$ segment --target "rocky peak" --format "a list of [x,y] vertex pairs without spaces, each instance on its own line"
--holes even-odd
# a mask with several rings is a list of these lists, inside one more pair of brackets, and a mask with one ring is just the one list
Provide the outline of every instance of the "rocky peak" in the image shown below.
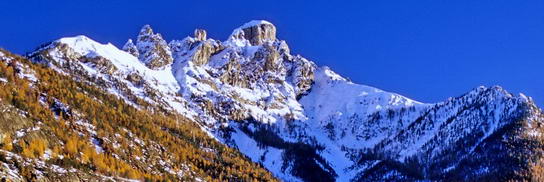
[[128,39],[128,40],[123,47],[123,49],[126,53],[127,52],[136,57],[139,57],[139,52],[136,46],[133,42],[132,39]]
[[153,33],[152,28],[148,25],[144,25],[140,31],[137,40],[136,47],[139,53],[139,60],[146,64],[146,66],[152,69],[157,70],[162,68],[172,63],[173,60],[170,49],[165,41],[159,33]]
[[248,40],[251,44],[252,45],[262,45],[264,42],[269,41],[275,41],[276,39],[276,27],[271,23],[267,21],[261,20],[253,20],[234,30],[233,34],[230,36],[236,39],[243,39]]
[[207,34],[205,30],[201,29],[195,29],[194,34],[195,39],[201,41],[207,40],[206,39]]
[[146,24],[147,25],[144,25],[141,29],[139,34],[140,36],[147,35],[153,35],[153,30],[150,25]]

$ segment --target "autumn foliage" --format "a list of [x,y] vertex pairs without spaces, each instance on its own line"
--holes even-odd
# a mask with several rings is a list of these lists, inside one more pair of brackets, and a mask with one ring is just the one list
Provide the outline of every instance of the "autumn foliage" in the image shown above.
[[[216,141],[203,132],[197,124],[179,115],[165,112],[151,112],[146,109],[138,109],[90,84],[76,81],[67,76],[59,74],[45,66],[31,63],[27,59],[6,53],[15,59],[8,62],[0,60],[0,78],[5,78],[8,82],[0,82],[0,102],[12,105],[25,112],[32,121],[43,123],[37,135],[21,139],[13,144],[5,141],[13,141],[14,135],[10,134],[5,138],[1,149],[17,153],[26,158],[40,159],[65,168],[71,168],[109,176],[117,176],[134,179],[144,179],[153,181],[162,180],[176,181],[180,179],[178,175],[160,168],[160,160],[167,160],[171,170],[184,170],[183,178],[190,179],[197,177],[211,181],[275,181],[274,177],[260,165],[253,163],[239,152]],[[98,151],[88,134],[82,134],[83,129],[76,122],[86,121],[95,127],[96,133],[93,137],[98,140],[103,151]],[[19,76],[16,64],[28,65],[34,72],[39,81],[34,83]],[[69,107],[70,112],[53,110],[54,103],[63,103]],[[143,141],[142,146],[135,142],[136,138]],[[145,108],[154,108],[142,102]],[[46,103],[39,103],[42,98]],[[142,162],[135,158],[147,161]]]

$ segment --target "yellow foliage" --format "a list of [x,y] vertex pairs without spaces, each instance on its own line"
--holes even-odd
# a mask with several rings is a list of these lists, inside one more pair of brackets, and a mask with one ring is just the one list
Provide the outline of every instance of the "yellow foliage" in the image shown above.
[[60,152],[62,152],[60,147],[58,146],[54,146],[52,150],[52,156],[50,157],[54,158],[58,158],[58,155],[62,153]]
[[31,140],[28,145],[23,141],[19,141],[19,144],[22,149],[22,155],[25,157],[32,158],[36,158],[44,155],[45,151],[47,147],[47,141],[41,138],[38,138]]
[[[221,178],[225,181],[235,181],[255,179],[259,181],[274,181],[274,177],[259,165],[252,163],[240,153],[221,144],[203,132],[197,124],[185,119],[179,115],[173,115],[165,110],[148,104],[143,100],[136,98],[131,98],[144,109],[137,109],[111,94],[107,94],[104,90],[87,84],[85,80],[74,81],[72,77],[62,75],[50,69],[32,64],[28,60],[18,57],[17,61],[28,66],[36,72],[39,82],[30,87],[28,81],[18,78],[11,65],[0,64],[0,76],[9,79],[0,90],[0,99],[28,113],[29,117],[44,123],[41,131],[61,140],[64,145],[51,142],[53,157],[62,154],[67,162],[62,162],[62,167],[71,168],[92,167],[93,172],[114,176],[121,176],[134,179],[145,179],[151,181],[177,181],[176,177],[167,173],[157,174],[154,166],[151,171],[147,171],[146,164],[135,162],[133,157],[137,156],[148,159],[151,164],[164,157],[168,157],[173,169],[191,169],[191,176],[198,176],[204,179],[217,179]],[[108,138],[109,142],[104,142],[103,147],[106,152],[99,154],[95,151],[85,134],[81,135],[74,123],[77,119],[84,119],[94,125],[99,138]],[[46,95],[49,104],[56,99],[69,106],[83,118],[70,118],[69,114],[63,113],[58,117],[47,107],[43,107],[37,100],[42,95]],[[41,157],[48,145],[44,140],[37,139],[26,143],[22,140],[17,144],[22,148],[21,155],[29,157]],[[122,130],[127,129],[135,136],[145,142],[147,146],[133,145],[133,138]],[[120,147],[113,147],[112,140],[119,142]],[[214,152],[203,151],[201,147],[211,148]],[[12,146],[2,145],[4,149],[12,150]],[[147,112],[147,108],[155,110],[160,112]],[[158,150],[150,144],[161,146]],[[113,136],[121,133],[121,137]]]
[[7,136],[3,138],[3,144],[2,149],[7,151],[11,151],[13,149],[13,145],[12,143],[13,141],[10,135],[7,135]]
[[93,156],[92,161],[93,165],[101,172],[105,172],[109,171],[109,167],[104,161],[104,156],[101,154],[97,154],[99,155]]
[[78,142],[76,137],[72,136],[70,137],[69,137],[65,144],[64,149],[67,154],[71,156],[76,156],[78,153]]
[[94,149],[87,145],[84,145],[81,151],[82,153],[81,157],[81,161],[84,165],[85,164],[89,162],[91,162],[91,158],[94,154],[95,153]]

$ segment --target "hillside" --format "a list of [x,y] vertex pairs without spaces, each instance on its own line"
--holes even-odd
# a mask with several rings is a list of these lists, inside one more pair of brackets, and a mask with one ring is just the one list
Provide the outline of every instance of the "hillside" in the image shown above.
[[[160,180],[179,181],[221,181],[226,180],[241,181],[263,181],[274,180],[271,174],[260,166],[252,162],[235,150],[222,145],[200,129],[199,125],[178,114],[162,112],[152,112],[136,108],[98,88],[85,83],[75,81],[68,75],[64,75],[40,65],[33,64],[24,58],[0,49],[0,107],[2,111],[0,118],[1,147],[0,156],[0,176],[16,181],[28,180],[63,181],[67,180],[84,181],[92,180],[105,181]],[[140,101],[140,106],[146,106],[145,101]]]

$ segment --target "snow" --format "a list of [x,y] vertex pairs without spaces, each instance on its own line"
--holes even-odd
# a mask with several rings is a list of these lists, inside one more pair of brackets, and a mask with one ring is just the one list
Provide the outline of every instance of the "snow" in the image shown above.
[[5,162],[0,162],[2,165],[2,174],[7,174],[7,176],[2,176],[10,180],[17,181],[23,181],[23,180],[16,167],[10,164],[4,163]]
[[64,174],[68,172],[67,170],[59,166],[53,164],[52,167],[52,169],[55,173],[60,174]]
[[[85,36],[81,35],[80,36],[64,38],[56,41],[67,45],[79,54],[91,58],[98,56],[103,57],[110,61],[117,69],[117,74],[120,79],[128,85],[130,90],[131,90],[143,99],[153,102],[153,100],[151,100],[145,96],[143,88],[139,88],[128,81],[124,79],[128,74],[137,73],[143,76],[143,79],[159,92],[166,94],[161,99],[171,107],[175,109],[179,112],[191,118],[197,114],[188,111],[182,101],[177,100],[174,95],[180,90],[180,86],[172,73],[172,68],[170,65],[158,70],[154,70],[147,67],[134,56],[126,52],[119,49],[110,43],[106,44],[101,44]],[[96,69],[89,65],[81,63],[82,66],[89,74],[98,76],[108,80],[111,78],[107,75],[101,74]],[[123,93],[113,88],[109,88],[108,91],[124,99]],[[60,63],[63,61],[58,58]]]
[[[247,109],[247,114],[263,123],[274,124],[281,126],[286,125],[284,116],[290,114],[297,120],[310,126],[306,131],[310,137],[314,137],[328,148],[321,154],[329,160],[336,172],[341,174],[343,180],[354,175],[353,171],[345,171],[353,163],[340,148],[344,145],[360,148],[369,148],[385,138],[385,134],[363,141],[351,136],[343,137],[340,142],[331,140],[328,136],[323,134],[323,124],[332,118],[345,123],[337,124],[341,128],[346,128],[350,126],[348,118],[356,114],[368,114],[391,109],[414,106],[427,106],[396,94],[390,93],[371,87],[352,83],[325,67],[317,69],[315,73],[315,83],[310,93],[297,102],[294,86],[287,82],[285,76],[271,74],[284,82],[274,85],[267,85],[263,83],[257,83],[251,88],[246,88],[225,84],[210,74],[217,71],[226,64],[231,55],[226,53],[238,52],[240,64],[250,63],[256,52],[261,50],[261,46],[252,46],[246,42],[230,39],[222,44],[227,46],[226,50],[210,59],[207,65],[196,65],[189,60],[196,50],[185,46],[195,39],[187,38],[182,41],[172,41],[171,45],[181,46],[174,50],[174,63],[158,70],[149,69],[136,57],[109,44],[100,44],[84,36],[78,36],[60,39],[59,42],[69,45],[75,52],[88,57],[100,56],[110,60],[118,70],[116,74],[125,75],[136,72],[142,74],[146,82],[155,83],[156,89],[167,96],[173,93],[181,93],[182,97],[166,97],[165,101],[180,113],[192,113],[187,115],[197,116],[208,124],[219,123],[217,118],[211,116],[196,103],[191,102],[192,96],[202,96],[216,103],[226,99],[237,103],[231,107]],[[248,136],[237,130],[231,138],[239,149],[254,161],[259,161],[264,156],[263,164],[276,175],[282,174],[282,161],[281,156],[282,150],[270,147],[261,148]],[[103,75],[90,65],[82,64],[83,68],[89,73],[108,79],[108,75]],[[269,22],[263,21],[252,21],[240,27],[241,29]],[[285,133],[278,134],[287,141],[294,141],[298,140]],[[131,85],[130,89],[136,93],[142,93],[141,89]],[[109,87],[109,91],[123,97],[123,93]],[[142,94],[137,95],[150,102],[154,102]],[[297,179],[286,174],[281,179]],[[200,82],[208,79],[210,83]],[[218,91],[213,87],[219,87]]]
[[[192,47],[188,45],[197,44],[196,40],[192,38],[186,38],[181,41],[173,41],[169,44],[172,46],[174,56],[173,73],[179,84],[185,86],[179,91],[189,103],[190,110],[196,110],[200,118],[206,118],[202,120],[211,125],[216,123],[221,119],[205,116],[207,112],[195,103],[191,104],[191,100],[195,100],[194,97],[204,100],[208,100],[213,103],[224,102],[235,102],[229,107],[238,108],[243,108],[247,110],[247,115],[251,116],[264,123],[275,123],[282,119],[277,116],[282,116],[288,113],[293,113],[295,118],[299,118],[303,117],[301,105],[296,102],[294,91],[291,85],[285,83],[281,84],[277,87],[272,87],[267,85],[260,80],[256,83],[247,88],[226,84],[221,81],[214,73],[224,71],[222,67],[228,63],[233,57],[237,58],[238,64],[249,64],[253,56],[263,46],[251,46],[248,44],[232,44],[227,42],[238,41],[240,40],[230,40],[225,43],[223,43],[227,48],[216,55],[211,57],[207,64],[203,65],[198,65],[192,62],[192,57],[198,50],[201,46]],[[244,70],[240,70],[242,75],[254,74]],[[277,103],[280,107],[267,108],[268,105],[276,105]],[[214,41],[210,39],[205,41],[213,45]],[[221,116],[223,118],[228,118],[228,116]],[[279,80],[286,80],[280,77]],[[281,97],[281,101],[276,100]]]
[[324,120],[333,115],[345,115],[350,116],[356,112],[361,113],[366,113],[370,114],[385,109],[392,108],[407,107],[417,105],[425,105],[399,95],[387,92],[371,87],[352,83],[343,78],[326,67],[317,70],[315,74],[315,84],[310,95],[303,97],[300,101],[306,110],[308,115],[318,121]]
[[[89,74],[112,82],[118,80],[127,84],[132,93],[152,104],[164,103],[176,111],[202,124],[203,130],[220,141],[237,148],[252,160],[261,163],[275,175],[286,181],[295,181],[300,180],[287,172],[292,166],[284,166],[282,155],[284,150],[268,146],[261,146],[252,138],[240,130],[240,125],[231,114],[235,112],[241,113],[243,119],[251,118],[264,125],[270,126],[283,141],[320,145],[324,147],[319,153],[339,176],[337,181],[349,181],[360,172],[378,164],[380,160],[370,161],[357,167],[349,150],[363,150],[379,148],[397,155],[395,159],[401,162],[406,158],[423,151],[433,139],[439,140],[446,146],[473,132],[483,132],[484,135],[472,148],[503,126],[502,118],[511,113],[516,103],[512,103],[513,97],[498,87],[478,87],[464,96],[435,104],[421,103],[398,94],[381,90],[370,86],[353,83],[327,67],[317,68],[314,63],[299,56],[293,56],[289,53],[278,56],[296,58],[288,60],[276,60],[283,69],[275,70],[262,70],[265,60],[255,60],[255,54],[263,50],[263,46],[252,46],[246,39],[239,39],[243,29],[263,24],[271,24],[267,21],[258,20],[249,22],[234,30],[232,35],[225,42],[217,42],[212,39],[202,41],[189,37],[182,40],[171,41],[168,48],[172,50],[173,63],[156,70],[148,68],[144,63],[130,53],[120,50],[111,44],[101,44],[83,36],[59,39],[59,43],[66,44],[77,53],[90,58],[100,56],[110,61],[118,69],[112,75],[102,73],[91,64],[80,63],[83,70]],[[483,122],[470,111],[464,112],[463,107],[482,100],[494,108],[484,111],[493,119]],[[221,52],[214,53],[205,64],[192,62],[204,43],[214,46],[221,46]],[[160,94],[158,99],[147,96],[144,89],[126,80],[126,76],[132,73],[138,73],[149,86]],[[221,76],[225,71],[234,71],[243,79],[252,79],[250,84],[242,86],[224,82]],[[301,79],[312,79],[313,84],[307,92],[296,85]],[[229,138],[222,138],[221,132],[216,131],[219,126],[233,128]],[[107,87],[107,91],[127,100],[127,95],[115,87]],[[303,64],[308,64],[313,73],[313,78],[300,72]],[[284,42],[273,41],[274,48],[288,48]],[[517,101],[530,103],[531,99],[521,93]],[[92,136],[91,141],[97,148],[97,152],[101,150],[98,139]],[[231,70],[225,69],[232,61],[241,67]],[[59,63],[63,62],[61,53],[51,52]],[[137,145],[146,145],[127,131]],[[165,166],[165,170],[173,174],[180,172]],[[442,153],[443,147],[436,147],[432,153]],[[459,114],[460,119],[447,122],[455,114]],[[533,130],[527,135],[538,136],[541,134]],[[251,124],[249,129],[254,132],[258,127]],[[82,124],[92,133],[92,127]],[[454,130],[455,127],[464,127],[464,130]],[[298,99],[298,93],[305,93]],[[205,107],[214,107],[211,111]],[[485,95],[488,91],[493,94]],[[437,138],[443,135],[447,137]]]
[[134,141],[141,146],[144,146],[145,144],[146,143],[138,138],[134,138]]
[[223,44],[227,46],[242,47],[252,46],[251,45],[249,41],[250,40],[243,39],[242,36],[244,34],[243,29],[244,29],[265,24],[274,26],[273,25],[273,24],[267,21],[263,20],[253,20],[237,28],[232,32],[227,41],[226,40]]
[[[395,110],[412,107],[416,108],[416,111],[425,109],[431,105],[424,104],[399,95],[387,92],[368,86],[355,84],[348,81],[330,70],[326,66],[317,70],[315,74],[315,84],[310,93],[306,96],[301,98],[300,102],[305,109],[305,115],[309,118],[306,122],[310,127],[314,127],[315,133],[321,142],[330,140],[328,136],[320,134],[323,127],[332,121],[336,132],[340,132],[343,130],[356,130],[361,127],[356,124],[364,124],[364,120],[359,123],[351,123],[354,117],[364,119],[375,113],[385,112],[389,109]],[[390,122],[385,122],[383,126],[389,128],[389,132],[384,133],[363,140],[355,138],[354,134],[340,138],[341,141],[331,141],[331,145],[344,145],[357,148],[370,148],[387,137],[398,128]],[[378,127],[383,124],[371,124],[371,127]],[[415,119],[415,115],[411,118]],[[405,120],[413,120],[408,118]]]
[[265,20],[253,20],[249,22],[248,22],[243,25],[239,27],[239,29],[243,29],[247,28],[252,27],[263,24],[267,24],[271,25],[273,24]]
[[135,57],[126,52],[120,50],[110,43],[106,44],[107,45],[100,44],[86,37],[81,35],[76,37],[64,38],[60,39],[59,42],[67,44],[77,52],[83,55],[90,57],[100,56],[105,58],[109,60],[120,70],[127,72],[139,72],[150,78],[155,80],[160,81],[161,85],[166,87],[171,86],[175,81],[172,75],[167,73],[169,71],[161,70],[152,70],[148,68],[143,64]]
[[[34,126],[36,127],[32,127],[24,129],[17,130],[15,133],[15,136],[18,138],[24,137],[27,133],[40,130],[40,127],[38,126]],[[40,124],[42,123],[37,123]]]
[[97,134],[96,129],[96,127],[87,121],[82,119],[78,120],[76,120],[75,123],[76,125],[83,126],[85,128],[86,132],[94,136],[98,135]]
[[105,151],[103,147],[102,148],[102,143],[98,137],[96,129],[97,128],[88,121],[83,119],[79,119],[74,122],[74,124],[82,127],[83,129],[82,133],[80,133],[81,136],[85,135],[89,138],[89,142],[92,144],[95,149],[96,152],[98,153],[102,153]]
[[244,154],[254,161],[259,161],[260,156],[265,152],[264,150],[259,148],[257,143],[248,136],[238,128],[234,128],[236,129],[236,131],[232,133],[231,139],[236,143],[237,148],[241,151],[248,151],[244,153]]
[[95,148],[96,152],[99,153],[103,153],[105,151],[101,145],[99,140],[97,139],[99,138],[93,137],[91,138],[91,142]]
[[[245,155],[249,157],[252,161],[261,163],[265,165],[267,169],[271,171],[274,175],[279,177],[287,181],[300,181],[296,177],[284,172],[282,168],[283,166],[283,162],[282,157],[283,151],[273,147],[259,147],[259,144],[257,143],[238,128],[235,128],[236,131],[232,133],[231,139],[235,142],[236,145],[239,150],[244,152]],[[233,125],[237,125],[234,122]],[[262,157],[265,160],[261,160]]]
[[50,149],[46,149],[44,153],[43,158],[44,160],[48,160],[51,159],[52,155],[52,150]]
[[6,56],[6,54],[1,51],[0,52],[0,61],[5,61],[6,63],[10,63],[14,58]]
[[15,132],[17,138],[20,138],[26,135],[27,134],[23,131],[19,130]]
[[23,78],[35,83],[36,82],[38,81],[37,77],[35,76],[35,72],[26,65],[23,64],[19,62],[17,62],[15,68],[19,70],[18,75],[19,78]]

